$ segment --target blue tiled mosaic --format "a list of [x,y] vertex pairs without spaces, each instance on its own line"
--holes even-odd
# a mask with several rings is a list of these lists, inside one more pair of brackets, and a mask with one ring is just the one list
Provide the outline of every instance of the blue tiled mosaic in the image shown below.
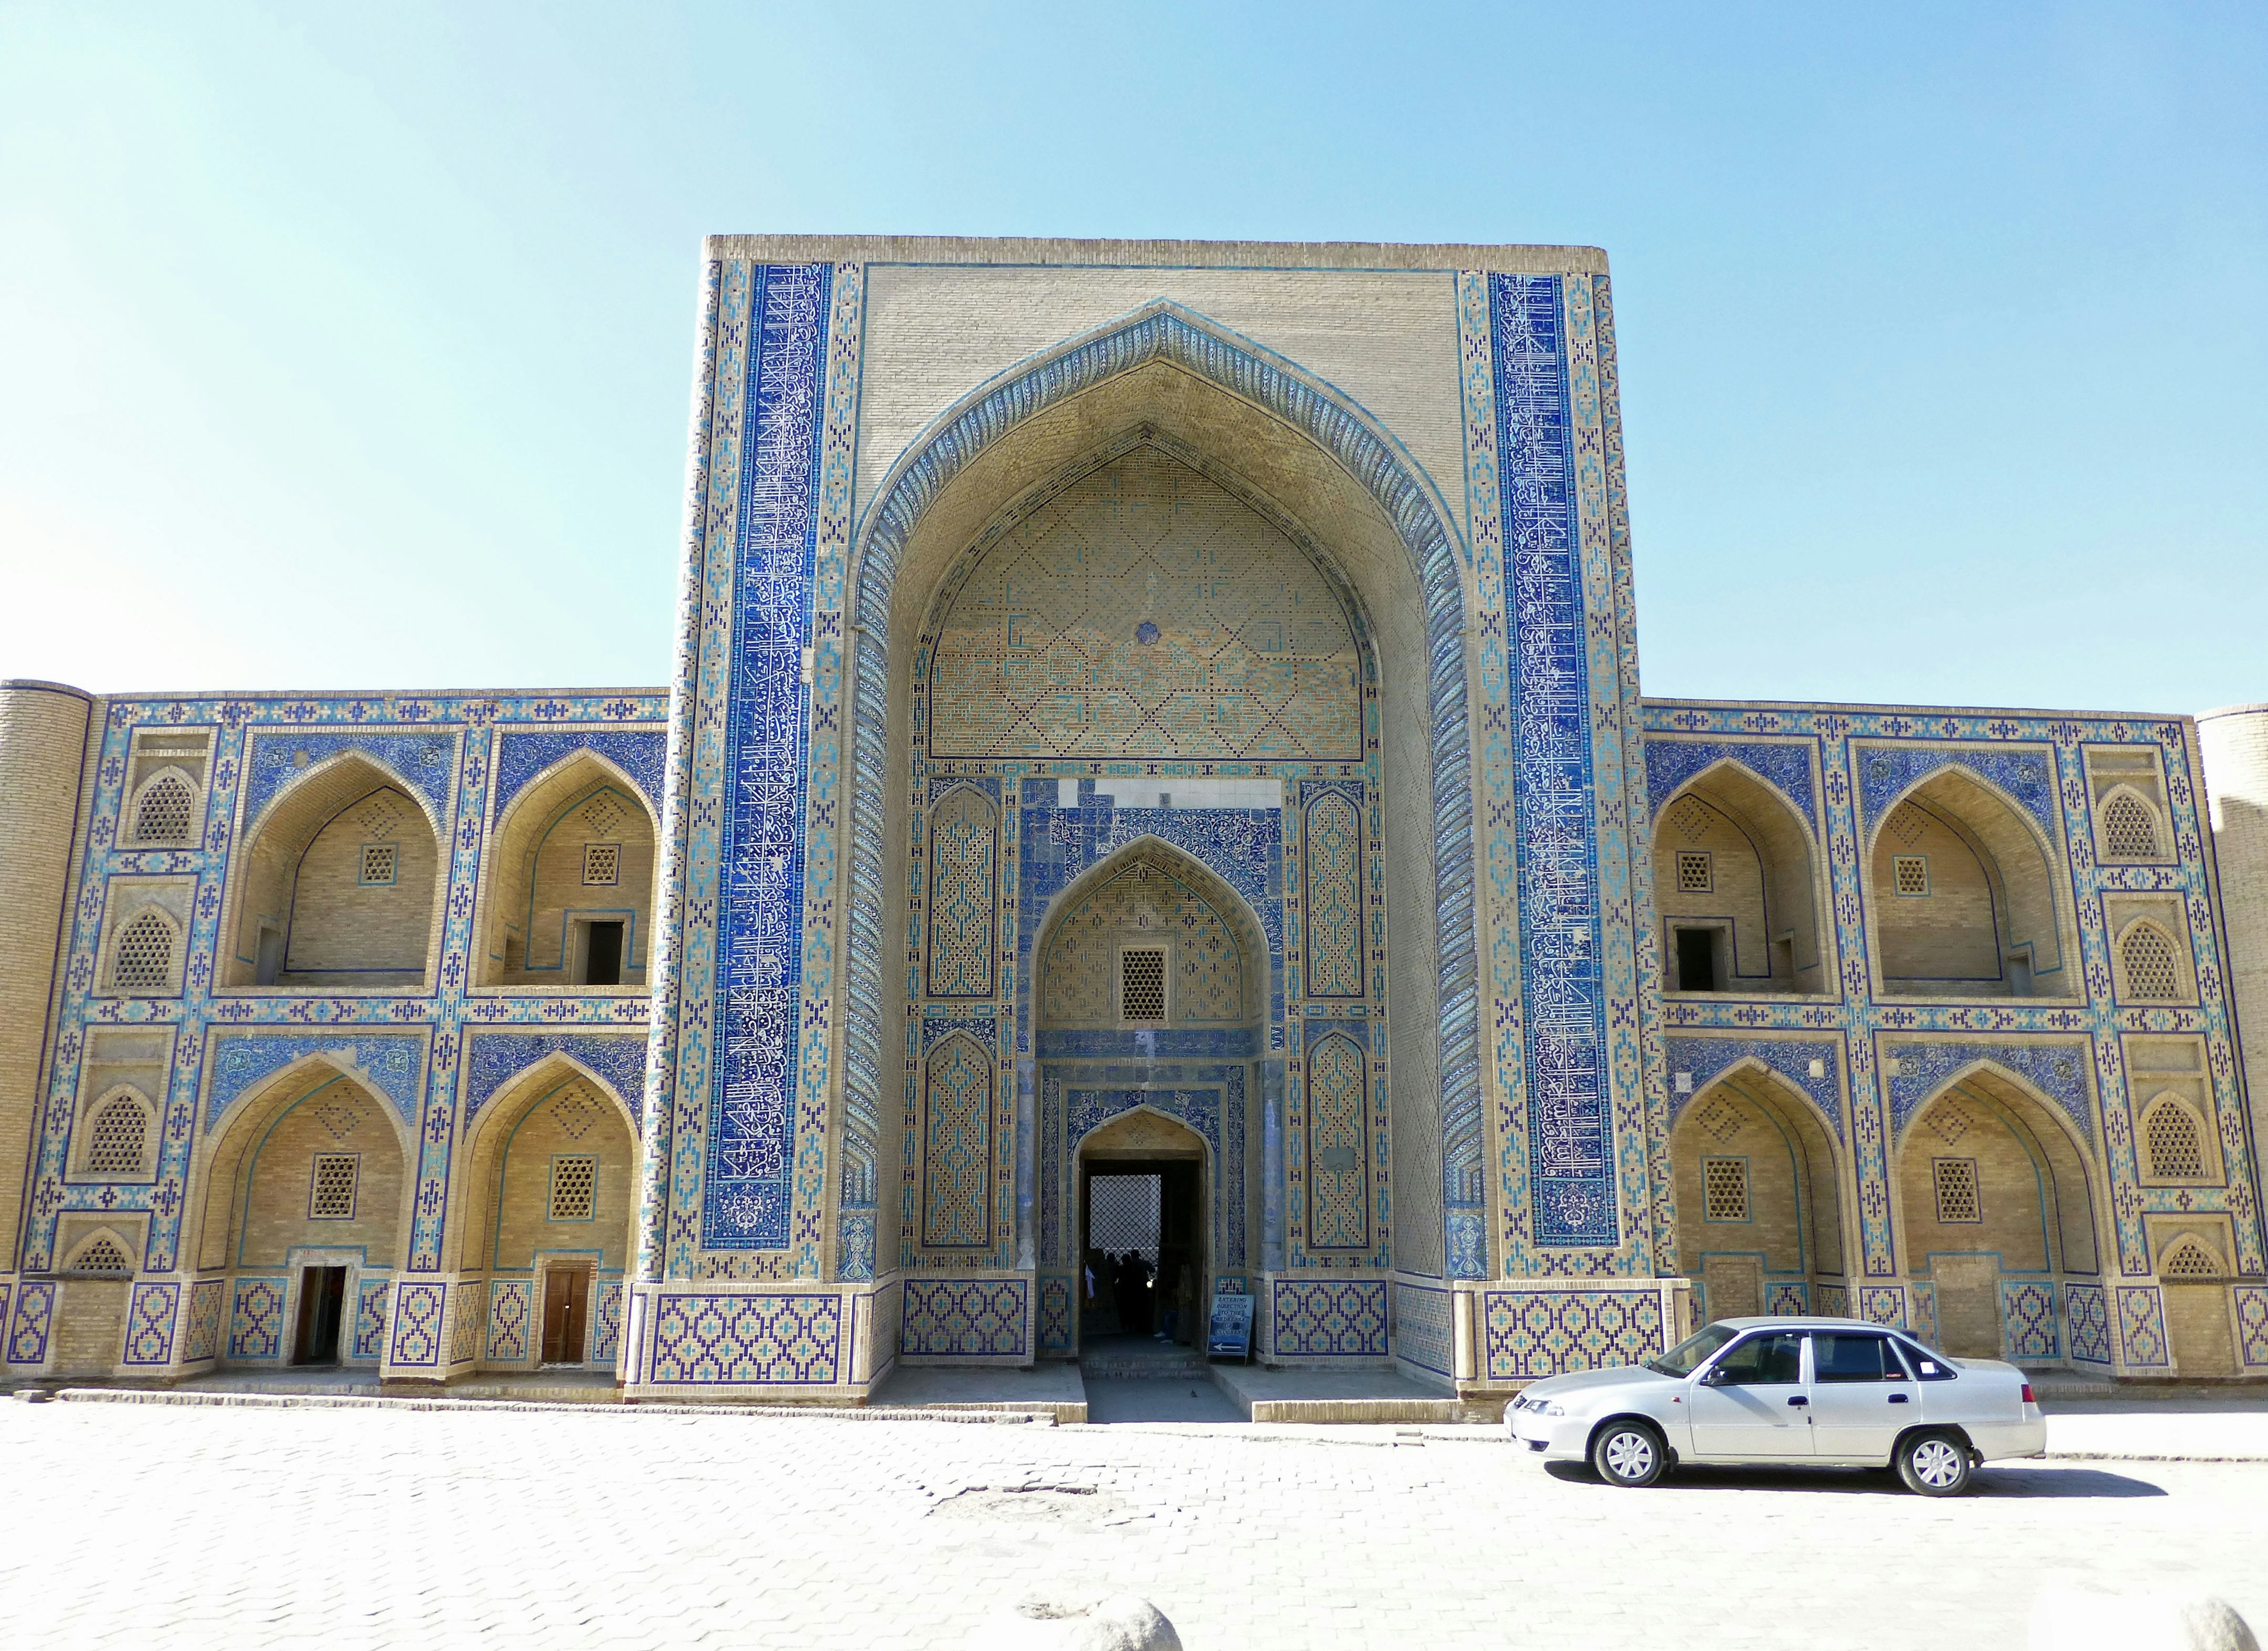
[[440,732],[395,733],[375,731],[340,733],[282,732],[256,734],[250,739],[244,784],[243,818],[248,825],[257,821],[273,799],[306,769],[348,751],[376,759],[398,775],[426,803],[435,819],[446,818],[456,742],[453,734]]
[[468,1038],[466,1115],[472,1116],[507,1082],[554,1053],[563,1055],[582,1064],[606,1082],[630,1112],[634,1125],[641,1126],[647,1039],[644,1033],[483,1032]]
[[209,1129],[232,1103],[268,1078],[296,1062],[314,1056],[323,1056],[387,1098],[407,1123],[416,1122],[423,1034],[326,1036],[281,1034],[222,1034],[213,1036],[212,1077],[207,1100],[206,1124]]
[[2026,751],[1933,750],[1926,746],[1869,747],[1860,749],[1858,763],[1863,830],[1870,830],[1886,808],[1916,782],[1935,771],[1948,767],[1967,769],[2014,799],[2035,820],[2051,843],[2059,838],[2052,805],[2054,787],[2051,760],[2044,752]]
[[1900,1043],[1886,1046],[1884,1053],[1897,1059],[1900,1069],[1888,1079],[1893,1134],[1902,1134],[1918,1111],[1962,1070],[1979,1061],[1992,1062],[2018,1074],[2057,1102],[2077,1126],[2082,1141],[2093,1139],[2092,1109],[2086,1078],[2090,1056],[2085,1044],[2032,1045],[1970,1042],[1938,1044]]
[[[1680,1074],[1691,1076],[1690,1092],[1671,1095],[1671,1116],[1673,1120],[1725,1070],[1738,1061],[1751,1058],[1763,1063],[1812,1098],[1839,1143],[1845,1137],[1838,1075],[1839,1042],[1753,1038],[1671,1037],[1665,1038],[1666,1062],[1674,1082]],[[1820,1063],[1821,1072],[1814,1076],[1809,1068],[1813,1061]]]
[[1685,782],[1719,762],[1729,759],[1742,765],[1781,792],[1814,834],[1819,830],[1813,779],[1811,746],[1804,743],[1697,741],[1651,738],[1645,745],[1649,805],[1654,816]]
[[498,737],[496,764],[495,807],[499,818],[527,783],[575,751],[588,750],[615,764],[631,778],[659,818],[662,806],[662,785],[666,745],[666,730],[625,730],[504,731]]

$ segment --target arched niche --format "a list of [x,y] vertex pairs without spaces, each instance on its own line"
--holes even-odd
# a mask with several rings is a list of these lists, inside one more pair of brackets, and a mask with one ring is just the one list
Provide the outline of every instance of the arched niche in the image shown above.
[[484,870],[477,982],[483,987],[549,986],[644,990],[648,978],[658,858],[656,826],[644,793],[619,767],[592,751],[578,749],[546,771],[510,799],[497,826]]
[[1754,994],[1819,993],[1832,989],[1832,956],[1822,949],[1817,866],[1811,833],[1782,792],[1729,758],[1697,776],[1666,802],[1656,814],[1653,847],[1655,901],[1660,925],[1663,978],[1671,991]]
[[1931,1288],[1938,1342],[1955,1356],[2025,1356],[2022,1331],[2006,1310],[2008,1286],[2029,1284],[2058,1299],[2067,1275],[2093,1280],[2101,1271],[2089,1156],[2062,1110],[2004,1067],[1984,1061],[1955,1075],[1910,1118],[1894,1146],[1893,1173],[1904,1271]]
[[2078,971],[2066,965],[2077,956],[2048,842],[2022,811],[1967,770],[1950,764],[1907,790],[1876,823],[1868,863],[1867,888],[1875,963],[1882,993],[1891,996],[2070,996],[2079,990]]
[[530,1368],[545,1363],[611,1366],[618,1356],[622,1290],[634,1248],[639,1141],[629,1105],[604,1079],[567,1056],[554,1053],[516,1076],[480,1108],[468,1134],[465,1167],[457,1177],[452,1248],[462,1270],[489,1278],[490,1315],[482,1342],[482,1362],[499,1368]]
[[224,1277],[222,1362],[254,1366],[300,1363],[374,1365],[380,1357],[387,1280],[404,1265],[414,1192],[414,1141],[392,1105],[325,1057],[313,1056],[282,1072],[235,1109],[205,1158],[196,1244],[199,1271]]
[[[1262,923],[1233,888],[1191,857],[1155,839],[1136,840],[1066,886],[1051,904],[1034,951],[1032,1000],[1038,1112],[1039,1270],[1076,1275],[1081,1258],[1082,1142],[1118,1140],[1138,1126],[1123,1122],[1140,1112],[1174,1125],[1204,1141],[1210,1168],[1204,1182],[1203,1251],[1209,1278],[1255,1270],[1264,1215],[1262,1181],[1262,1071],[1270,974]],[[1163,1015],[1125,1002],[1129,952],[1163,951]]]
[[1393,445],[1325,387],[1170,306],[1160,306],[1064,347],[945,413],[859,503],[863,531],[853,567],[852,891],[845,1149],[853,1159],[880,1137],[880,1076],[904,989],[881,937],[907,932],[906,862],[919,633],[947,578],[990,528],[1114,447],[1141,441],[1172,449],[1296,530],[1351,599],[1374,661],[1376,743],[1394,999],[1388,1032],[1397,1182],[1409,1211],[1407,1261],[1422,1269],[1441,1266],[1440,1188],[1479,1181],[1480,1155],[1469,754],[1466,724],[1463,598],[1447,507]]
[[1704,1310],[1710,1318],[1815,1310],[1819,1285],[1845,1283],[1839,1157],[1834,1141],[1810,1099],[1759,1062],[1746,1059],[1719,1075],[1683,1105],[1672,1126],[1670,1153],[1681,1266],[1702,1288]]
[[360,752],[344,752],[312,767],[252,822],[248,849],[238,855],[222,974],[225,986],[384,989],[417,988],[426,985],[439,916],[435,893],[442,866],[434,824],[415,790]]
[[[1075,1145],[1073,1229],[1079,1236],[1071,1294],[1079,1351],[1091,1357],[1107,1352],[1108,1339],[1167,1333],[1178,1343],[1200,1345],[1205,1329],[1201,1307],[1211,1299],[1216,1235],[1206,1215],[1213,1208],[1219,1170],[1211,1143],[1186,1122],[1146,1104],[1120,1114],[1086,1133]],[[1112,1260],[1124,1256],[1127,1239],[1152,1241],[1144,1254],[1149,1278],[1118,1276]],[[1139,1316],[1126,1313],[1121,1304],[1130,1297],[1140,1305]]]

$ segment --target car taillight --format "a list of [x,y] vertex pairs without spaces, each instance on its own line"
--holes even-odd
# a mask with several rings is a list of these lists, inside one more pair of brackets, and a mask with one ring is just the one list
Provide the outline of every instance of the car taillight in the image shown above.
[[2035,1405],[2036,1400],[2034,1390],[2030,1383],[2027,1382],[2021,1385],[2021,1395],[2022,1403],[2026,1405]]

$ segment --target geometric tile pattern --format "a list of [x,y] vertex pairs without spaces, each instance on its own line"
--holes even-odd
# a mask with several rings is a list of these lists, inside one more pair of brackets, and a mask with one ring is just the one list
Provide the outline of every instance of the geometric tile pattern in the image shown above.
[[1366,1059],[1362,1048],[1349,1037],[1335,1031],[1309,1045],[1307,1054],[1308,1150],[1306,1169],[1309,1199],[1308,1247],[1316,1250],[1367,1247],[1367,1152],[1364,1149],[1367,1111]]
[[2003,1279],[2001,1285],[2002,1355],[2005,1359],[2030,1361],[2052,1360],[2059,1357],[2056,1288],[2051,1280],[2018,1280]]
[[619,1354],[624,1298],[626,1287],[620,1280],[600,1282],[597,1292],[597,1305],[590,1361],[594,1363],[612,1363]]
[[491,1361],[525,1362],[527,1354],[532,1284],[526,1280],[494,1280],[490,1286],[487,1357]]
[[1384,1280],[1296,1280],[1279,1278],[1273,1280],[1270,1318],[1270,1350],[1276,1357],[1340,1357],[1383,1358],[1388,1352],[1387,1283]]
[[1361,840],[1359,794],[1353,801],[1344,792],[1335,789],[1312,796],[1307,803],[1303,832],[1306,904],[1303,917],[1303,994],[1310,998],[1359,998],[1364,995],[1363,966],[1364,942],[1359,876]]
[[500,820],[516,796],[529,782],[576,752],[591,752],[627,774],[652,809],[655,821],[661,811],[663,774],[666,741],[666,729],[509,732],[498,739],[493,809]]
[[[1706,1092],[1717,1075],[1735,1063],[1749,1059],[1761,1063],[1810,1097],[1839,1144],[1845,1138],[1837,1074],[1841,1043],[1774,1038],[1670,1037],[1664,1039],[1666,1059],[1673,1078],[1690,1076],[1690,1091],[1671,1095],[1671,1118],[1674,1122],[1696,1097]],[[1809,1069],[1815,1060],[1822,1068],[1817,1076]]]
[[1486,1344],[1486,1375],[1491,1380],[1526,1379],[1634,1362],[1666,1349],[1664,1315],[1660,1287],[1563,1290],[1490,1288],[1482,1292]]
[[2105,1288],[2096,1285],[2066,1282],[2065,1289],[2071,1360],[2109,1366],[2114,1361]]
[[1800,1316],[1808,1313],[1807,1295],[1808,1285],[1801,1281],[1773,1281],[1770,1283],[1764,1311],[1771,1315]]
[[467,1038],[465,1104],[468,1118],[475,1115],[503,1086],[552,1054],[564,1055],[596,1075],[622,1103],[634,1130],[642,1126],[647,1039],[644,1031],[602,1033],[490,1032],[483,1031]]
[[232,1361],[270,1361],[279,1359],[286,1281],[281,1279],[239,1277],[236,1280],[228,1358]]
[[9,1321],[7,1359],[11,1364],[37,1366],[45,1363],[57,1288],[52,1283],[23,1280],[17,1287],[13,1317]]
[[929,752],[938,757],[1360,759],[1362,738],[1355,635],[1322,574],[1272,522],[1163,450],[1144,445],[1114,458],[1020,514],[963,572],[939,605],[945,613],[929,657]]
[[1985,1060],[2016,1072],[2058,1103],[2076,1126],[2083,1141],[2093,1139],[2093,1110],[2086,1082],[2092,1054],[2083,1039],[2048,1046],[1996,1043],[1896,1044],[1891,1050],[1899,1061],[1899,1071],[1889,1078],[1892,1135],[1901,1135],[1920,1106],[1940,1090],[1955,1074],[1973,1063]]
[[2268,1366],[2268,1285],[2237,1285],[2233,1289],[2241,1363],[2249,1368]]
[[982,793],[970,787],[956,787],[932,807],[928,817],[931,855],[927,932],[928,992],[932,997],[988,997],[991,994],[997,832],[993,808]]
[[353,1328],[351,1358],[358,1361],[380,1360],[384,1355],[387,1306],[391,1294],[390,1281],[385,1277],[364,1277],[358,1285]]
[[926,1247],[984,1247],[990,1244],[990,1199],[992,1174],[990,1128],[994,1101],[992,1057],[970,1037],[954,1036],[939,1044],[927,1060],[924,1087],[925,1123],[921,1157],[924,1178],[922,1241]]
[[454,741],[451,734],[437,731],[418,733],[294,733],[263,735],[252,740],[245,762],[246,773],[241,818],[248,826],[259,822],[270,803],[310,767],[349,751],[374,760],[418,795],[436,819],[446,814]]
[[1071,1326],[1072,1280],[1059,1275],[1042,1275],[1039,1280],[1038,1345],[1040,1353],[1070,1352],[1073,1346]]
[[1724,761],[1742,766],[1778,790],[1807,824],[1817,818],[1809,746],[1802,743],[1654,740],[1646,742],[1645,758],[1649,807],[1657,817],[1666,803],[1690,780]]
[[188,1329],[185,1335],[182,1356],[185,1365],[213,1360],[218,1355],[220,1325],[227,1281],[219,1279],[198,1280],[191,1285]]
[[450,1303],[450,1366],[469,1365],[478,1360],[482,1332],[487,1316],[486,1292],[482,1281],[474,1280],[452,1289]]
[[137,1282],[133,1288],[129,1302],[122,1363],[129,1366],[161,1367],[170,1363],[181,1288],[177,1282]]
[[444,1308],[446,1304],[446,1286],[437,1282],[402,1282],[397,1288],[394,1314],[393,1344],[387,1363],[401,1366],[431,1367],[441,1363]]
[[652,1368],[645,1379],[655,1385],[717,1385],[833,1384],[843,1379],[843,1301],[834,1295],[660,1293],[656,1295]]
[[1453,1376],[1452,1293],[1448,1290],[1400,1282],[1394,1288],[1395,1323],[1392,1349],[1400,1357],[1445,1377]]
[[900,1350],[904,1355],[1017,1357],[1028,1354],[1029,1281],[1022,1279],[960,1280],[909,1279],[906,1281]]
[[408,1123],[417,1117],[420,1068],[425,1038],[423,1035],[363,1036],[334,1039],[318,1037],[216,1034],[210,1041],[211,1081],[204,1126],[210,1131],[230,1104],[269,1075],[309,1056],[321,1056],[387,1097]]
[[2156,1367],[2170,1365],[2170,1353],[2164,1326],[2162,1295],[2156,1286],[2122,1286],[2117,1288],[2122,1361],[2128,1367]]

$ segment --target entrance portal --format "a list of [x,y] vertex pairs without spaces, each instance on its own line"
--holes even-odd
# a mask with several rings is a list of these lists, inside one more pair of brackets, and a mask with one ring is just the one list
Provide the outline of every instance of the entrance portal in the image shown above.
[[554,1265],[545,1269],[541,1361],[545,1364],[579,1364],[585,1361],[588,1303],[593,1271],[590,1264]]
[[343,1266],[325,1266],[303,1268],[292,1362],[296,1365],[327,1365],[337,1363],[348,1268]]
[[1196,1346],[1204,1332],[1202,1306],[1211,1296],[1204,1143],[1182,1124],[1146,1110],[1137,1110],[1097,1130],[1082,1143],[1078,1160],[1079,1345],[1084,1358],[1112,1339],[1140,1339]]

